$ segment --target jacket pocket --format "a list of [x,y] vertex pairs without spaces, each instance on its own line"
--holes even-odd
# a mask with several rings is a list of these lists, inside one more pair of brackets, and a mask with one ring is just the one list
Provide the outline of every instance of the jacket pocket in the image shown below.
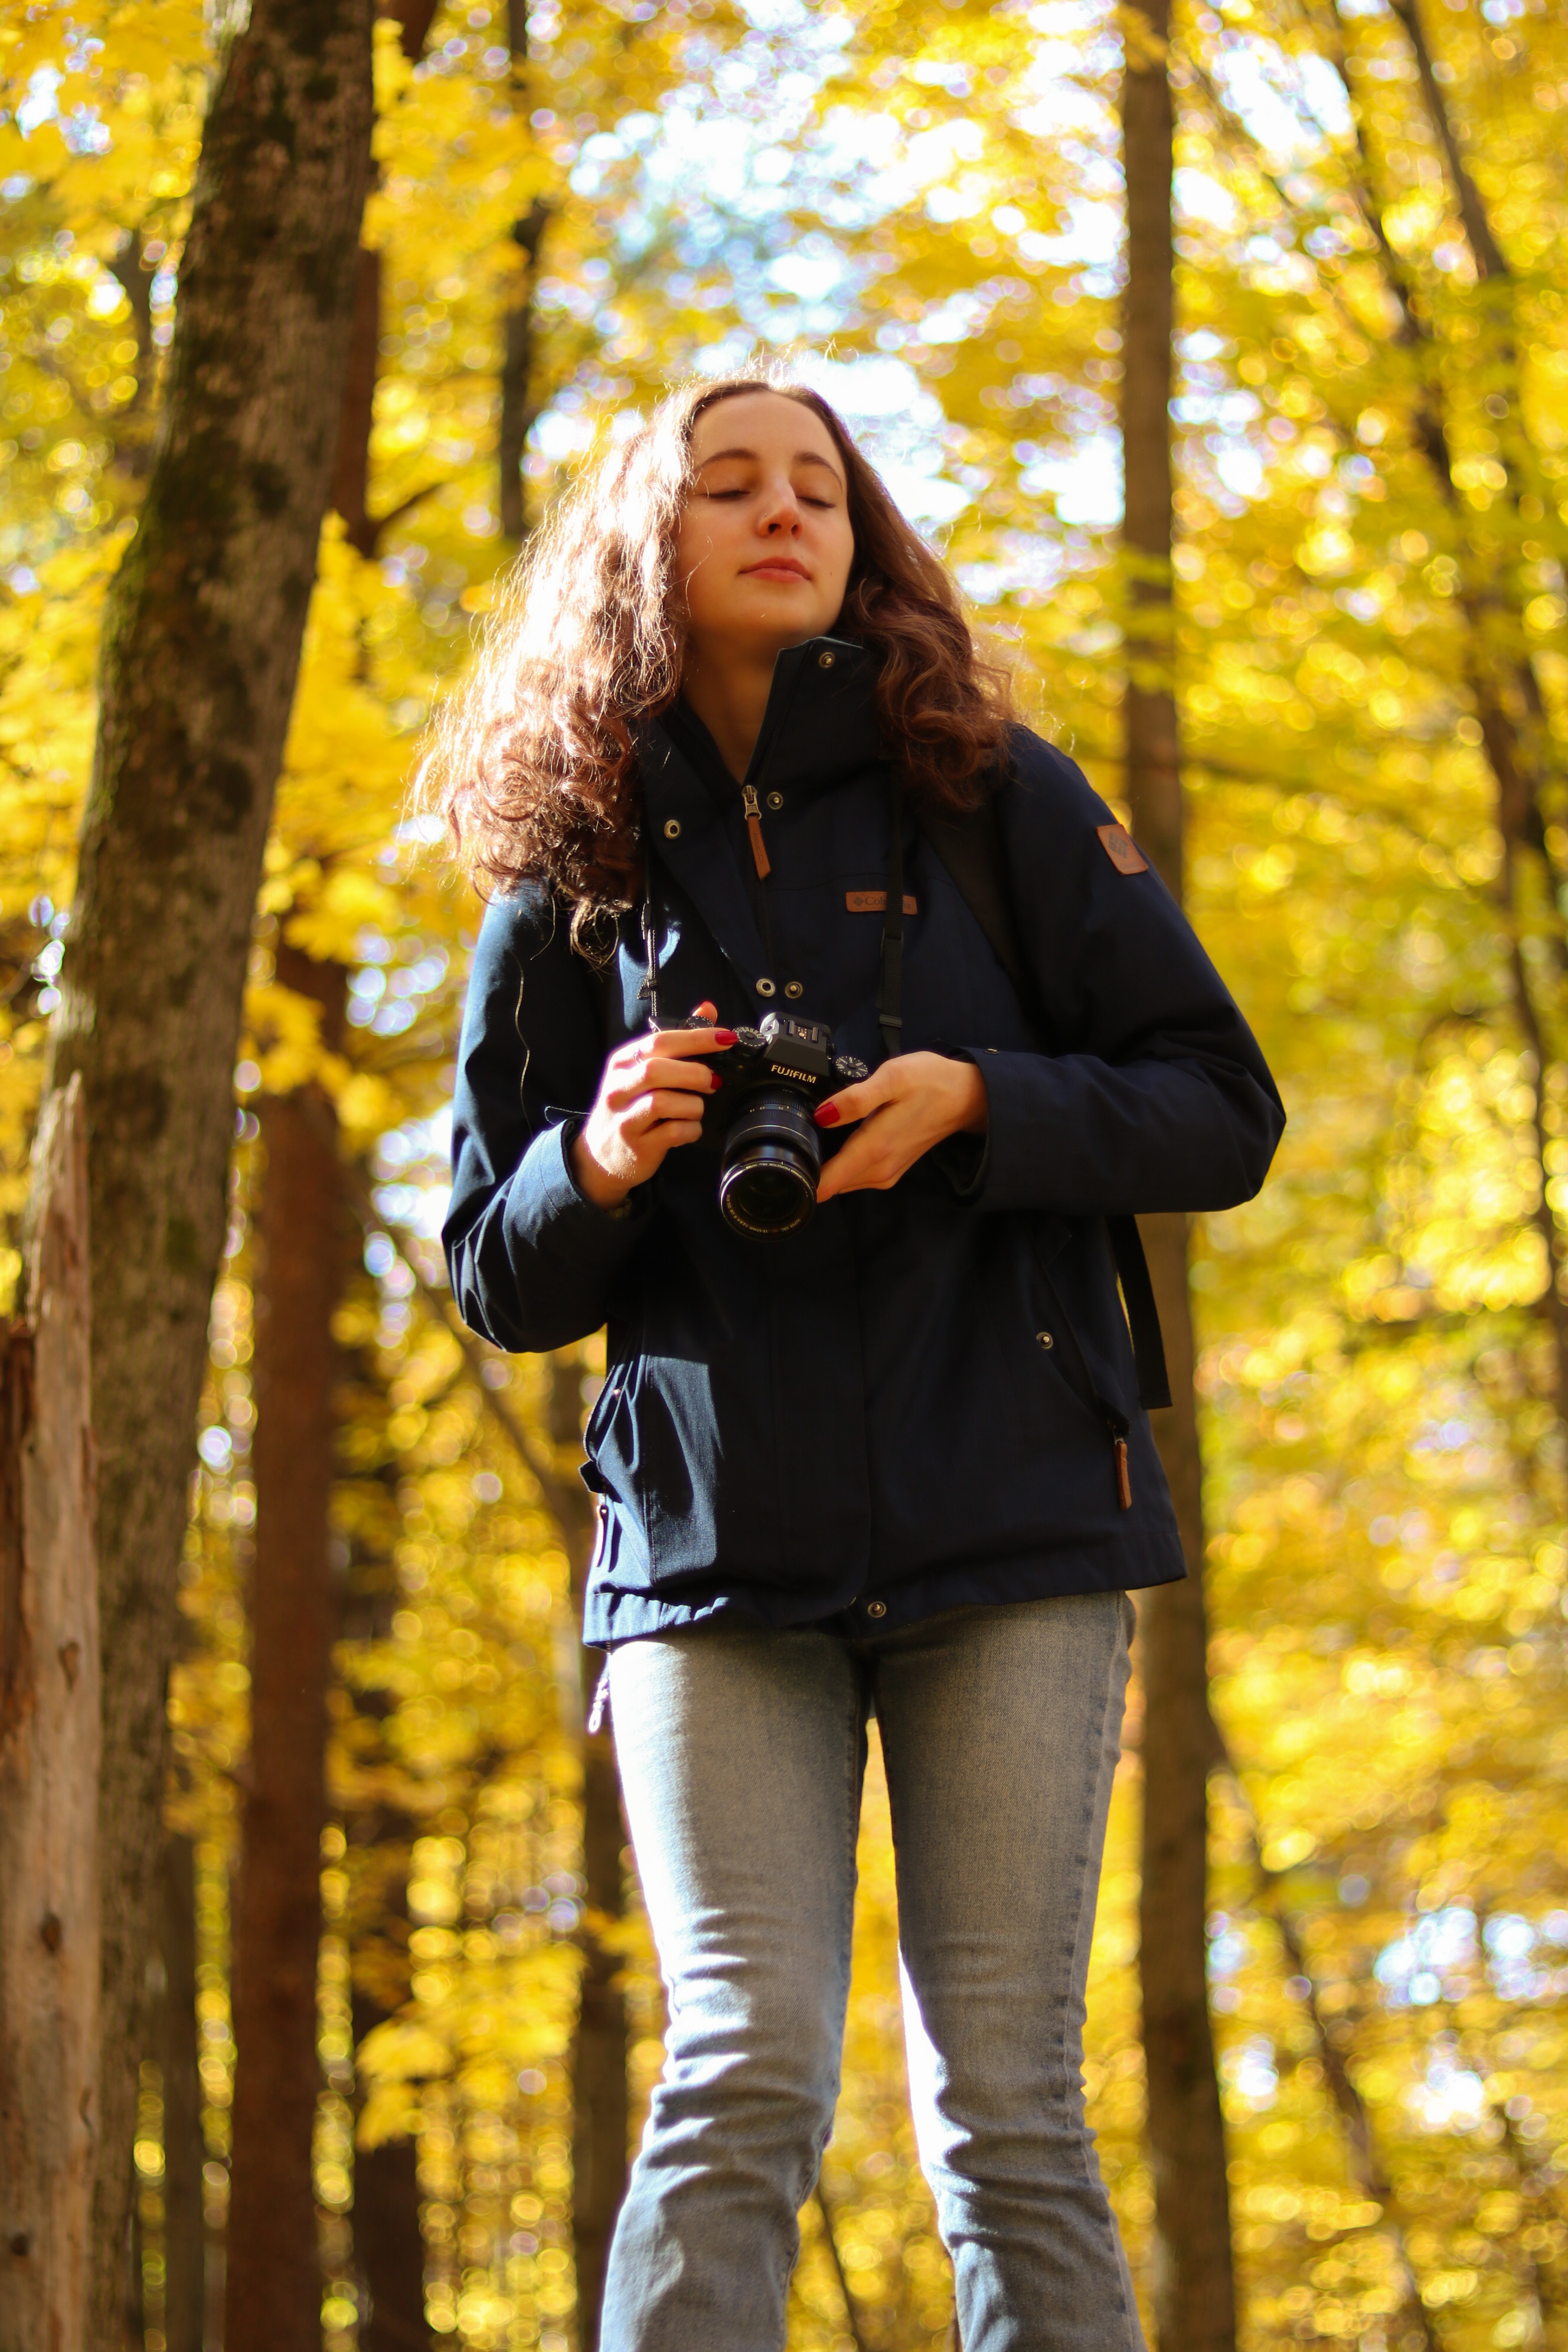
[[1061,1244],[1049,1254],[1034,1234],[1030,1236],[1037,1279],[1050,1324],[1037,1336],[1060,1363],[1062,1375],[1094,1421],[1099,1423],[1109,1444],[1117,1504],[1122,1511],[1132,1507],[1128,1439],[1131,1427],[1131,1417],[1104,1374],[1096,1370],[1049,1269],[1052,1259],[1059,1255]]

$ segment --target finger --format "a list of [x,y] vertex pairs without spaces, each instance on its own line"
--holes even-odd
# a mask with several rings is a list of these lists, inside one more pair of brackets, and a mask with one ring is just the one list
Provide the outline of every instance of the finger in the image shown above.
[[889,1066],[883,1066],[863,1081],[842,1090],[819,1106],[814,1114],[815,1123],[823,1128],[851,1124],[865,1118],[892,1100],[899,1090],[899,1081],[891,1076]]
[[626,1141],[643,1167],[645,1175],[651,1174],[668,1150],[699,1140],[702,1133],[701,1122],[686,1119],[667,1119],[651,1126],[646,1131],[637,1132],[627,1129]]
[[688,1090],[700,1096],[716,1092],[722,1082],[720,1074],[704,1065],[658,1056],[645,1064],[637,1076],[642,1089],[664,1087]]
[[737,1037],[733,1030],[720,1025],[700,1028],[654,1032],[639,1041],[639,1050],[645,1060],[650,1055],[695,1055],[727,1050],[736,1045]]
[[630,1133],[645,1134],[662,1122],[692,1123],[700,1129],[700,1117],[694,1117],[693,1097],[684,1091],[656,1089],[638,1098],[626,1114],[623,1123]]
[[860,1189],[890,1189],[900,1179],[911,1162],[901,1154],[890,1153],[870,1129],[864,1129],[825,1165],[818,1185],[818,1202]]
[[700,1108],[710,1094],[716,1094],[721,1082],[710,1070],[677,1061],[651,1061],[645,1070],[627,1070],[620,1084],[605,1088],[605,1107],[620,1118],[658,1095],[679,1098],[683,1118],[700,1118]]

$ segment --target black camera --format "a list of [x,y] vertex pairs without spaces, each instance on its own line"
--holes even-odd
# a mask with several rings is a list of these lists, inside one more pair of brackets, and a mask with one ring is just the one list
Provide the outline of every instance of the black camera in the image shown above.
[[[740,1028],[735,1047],[705,1059],[722,1085],[704,1106],[704,1129],[721,1143],[719,1197],[721,1213],[733,1230],[752,1237],[780,1237],[802,1226],[815,1207],[822,1158],[822,1137],[813,1119],[814,1109],[838,1089],[868,1077],[868,1066],[850,1055],[835,1054],[829,1026],[795,1014],[768,1013],[758,1028]],[[703,1028],[711,1023],[693,1013],[686,1025]]]

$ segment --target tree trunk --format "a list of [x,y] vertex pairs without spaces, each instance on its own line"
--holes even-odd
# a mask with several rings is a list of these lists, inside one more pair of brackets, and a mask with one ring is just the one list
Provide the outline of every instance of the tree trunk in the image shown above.
[[[369,509],[370,455],[375,387],[379,372],[382,318],[382,257],[379,249],[361,247],[357,257],[355,288],[332,478],[331,504],[344,523],[347,540],[364,559],[374,559],[386,526],[430,494],[423,489],[387,515],[374,517]],[[421,60],[438,0],[383,0],[376,12],[399,23],[402,52],[411,64]]]
[[[579,2352],[596,2352],[609,2244],[626,2183],[629,2122],[626,2080],[627,2036],[625,1996],[618,1982],[621,1957],[605,1945],[592,1925],[595,1916],[617,1920],[624,1915],[623,1819],[613,1742],[608,1728],[583,1733],[583,1867],[585,1913],[579,2017],[573,2055],[574,2141],[573,2224]],[[596,1525],[592,1499],[575,1479],[556,1481],[547,1496],[567,1549],[575,1611],[580,1613]],[[551,1360],[550,1434],[555,1448],[581,1454],[581,1360],[564,1350]],[[597,1652],[580,1652],[584,1719],[604,1662]]]
[[[331,1323],[345,1265],[336,1124],[327,1097],[314,1086],[264,1101],[259,1112],[266,1162],[260,1216],[255,1347],[257,1524],[250,1591],[252,1734],[234,1922],[233,2014],[237,2053],[227,2249],[226,2352],[319,2352],[321,2293],[310,2151],[321,2078],[316,2043],[321,1832],[324,1826],[327,1699],[334,1613],[328,1539],[335,1458],[332,1411],[336,1362]],[[279,944],[276,975],[284,985],[321,1003],[328,1045],[341,1041],[347,974]]]
[[[1155,2190],[1155,2310],[1161,2352],[1234,2352],[1236,2326],[1226,2148],[1206,1996],[1207,1774],[1216,1757],[1207,1695],[1201,1462],[1196,1419],[1185,1218],[1169,1213],[1141,1221],[1164,1334],[1173,1406],[1155,1417],[1155,1433],[1172,1488],[1188,1571],[1187,1580],[1141,1595],[1142,1668],[1145,1691],[1141,1963],[1150,2139]],[[1173,675],[1172,393],[1174,320],[1172,197],[1173,110],[1167,68],[1170,0],[1137,0],[1129,13],[1121,109],[1128,227],[1121,411],[1126,488],[1124,545],[1128,600],[1125,726],[1128,800],[1137,837],[1173,896],[1183,896],[1183,800]]]
[[101,1451],[100,1541],[104,1684],[101,1815],[104,2069],[91,2340],[112,2341],[122,2298],[144,1957],[153,1933],[163,1796],[163,1706],[210,1297],[224,1236],[234,1059],[257,889],[329,488],[338,395],[369,156],[371,102],[369,0],[253,0],[247,26],[231,45],[209,109],[185,254],[162,434],[137,530],[116,580],[105,622],[98,737],[48,1085],[57,1092],[79,1070],[87,1090],[94,1338],[93,1422]]
[[348,541],[367,560],[375,554],[381,528],[369,512],[370,444],[381,332],[381,256],[378,250],[362,247],[357,256],[355,290],[332,480],[331,505],[343,522]]
[[523,468],[527,438],[542,405],[532,395],[535,331],[534,293],[542,239],[550,216],[546,205],[538,200],[513,226],[511,234],[524,261],[521,295],[505,315],[504,354],[500,378],[500,411],[498,446],[500,518],[503,535],[516,542],[527,535],[527,516]]
[[[424,2244],[416,2138],[408,2137],[354,2150],[353,2227],[356,2268],[370,2308],[358,2331],[361,2352],[431,2352],[432,2337],[426,2314]],[[358,1849],[363,1916],[353,1922],[352,2029],[356,2053],[368,2035],[401,2008],[409,1990],[408,1859],[417,1826],[408,1814],[386,1805],[348,1818],[350,1853]],[[352,1638],[385,1639],[394,1594],[376,1595]],[[388,1694],[358,1692],[354,1705],[362,1721],[382,1722],[392,1708]],[[389,1865],[378,1875],[363,1864],[367,1852],[385,1855]],[[356,1765],[362,1772],[373,1769],[369,1752],[356,1748]],[[377,1761],[391,1760],[384,1746]]]
[[91,2215],[99,2126],[100,1904],[97,1806],[100,1746],[95,1473],[90,1420],[89,1264],[86,1118],[82,1087],[75,1081],[46,1108],[35,1156],[34,1220],[25,1319],[0,1330],[0,2341],[8,2352],[76,2352],[89,2341]]
[[[497,446],[499,513],[502,533],[510,541],[521,541],[528,529],[523,467],[527,438],[542,405],[532,395],[535,331],[534,293],[542,236],[549,218],[549,206],[537,198],[527,214],[515,220],[510,233],[524,263],[520,290],[503,320],[503,356],[500,383],[500,407]],[[530,104],[528,80],[530,0],[508,0],[508,25],[513,103],[523,113]]]
[[[355,2148],[353,2225],[356,2264],[370,2304],[370,2315],[358,2331],[361,2352],[429,2352],[432,2339],[426,2315],[424,2252],[416,2144],[413,2137],[384,2141],[373,2148]],[[355,2047],[389,2014],[357,1990],[352,2005]]]
[[205,2308],[205,2231],[203,2189],[204,2143],[202,2126],[196,2013],[196,1950],[194,1849],[190,1839],[170,1832],[163,1853],[162,1948],[163,1988],[157,2049],[162,2082],[164,2167],[163,2179],[165,2280],[164,2331],[167,2352],[203,2352]]
[[1154,1416],[1155,1434],[1169,1480],[1188,1568],[1186,1580],[1140,1595],[1141,1661],[1145,1696],[1142,1755],[1144,1803],[1141,1904],[1141,1969],[1150,2140],[1155,2187],[1155,2305],[1160,2352],[1230,2352],[1237,2335],[1226,2145],[1208,2008],[1206,1969],[1208,1776],[1221,1756],[1208,1706],[1200,1446],[1196,1424],[1185,1218],[1162,1214],[1140,1220],[1164,1337],[1173,1407]]

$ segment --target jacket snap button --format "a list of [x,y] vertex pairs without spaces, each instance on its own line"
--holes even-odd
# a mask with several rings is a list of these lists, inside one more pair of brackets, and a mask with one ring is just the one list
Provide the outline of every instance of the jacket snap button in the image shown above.
[[770,998],[775,994],[775,984],[771,978],[760,978],[755,983],[755,990],[758,994],[765,998]]
[[1054,1346],[1054,1336],[1049,1330],[1043,1330],[1036,1334],[1038,1344],[1044,1349],[1048,1349]]
[[664,823],[663,829],[664,836],[670,841],[679,837],[681,831],[680,821],[675,818],[670,818]]
[[787,999],[797,1000],[804,995],[804,984],[798,982],[792,982],[786,984],[784,992]]
[[782,809],[784,803],[784,794],[779,791],[774,790],[767,794],[765,803],[769,810],[775,811]]
[[886,1614],[886,1604],[879,1601],[874,1601],[866,1604],[866,1612],[869,1618],[879,1619]]
[[831,669],[835,662],[835,656],[830,652],[825,651],[819,655],[819,667],[825,670]]

